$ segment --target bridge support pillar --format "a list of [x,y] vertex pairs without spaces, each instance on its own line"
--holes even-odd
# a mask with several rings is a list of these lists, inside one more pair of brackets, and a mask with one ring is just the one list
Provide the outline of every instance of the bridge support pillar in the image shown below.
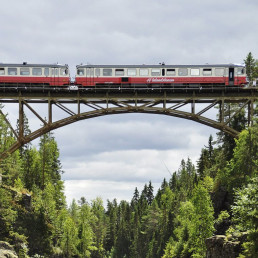
[[22,101],[21,100],[20,98],[19,103],[19,139],[20,143],[23,143],[24,137],[24,105]]
[[52,102],[49,98],[48,103],[48,124],[51,124],[52,122]]
[[224,116],[225,118],[225,112],[224,114],[225,110],[224,99],[223,97],[220,103],[220,121],[223,125],[225,121]]
[[248,126],[252,126],[253,124],[254,107],[254,103],[253,100],[250,100],[248,104]]

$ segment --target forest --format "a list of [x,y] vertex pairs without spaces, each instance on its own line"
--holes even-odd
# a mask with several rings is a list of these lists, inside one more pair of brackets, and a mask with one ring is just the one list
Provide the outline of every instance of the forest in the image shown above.
[[[218,132],[216,136],[210,136],[205,146],[201,149],[197,164],[193,164],[190,158],[183,159],[178,170],[173,172],[169,180],[164,179],[155,195],[151,180],[145,184],[141,193],[136,187],[130,201],[108,200],[105,208],[101,198],[97,198],[89,202],[84,196],[79,200],[74,200],[68,207],[64,193],[64,183],[62,179],[62,167],[60,159],[58,146],[53,134],[49,133],[42,136],[38,148],[28,143],[18,151],[1,161],[0,168],[0,244],[13,247],[18,257],[52,257],[135,258],[206,257],[207,253],[212,252],[208,247],[207,240],[218,235],[223,237],[224,244],[231,244],[237,251],[238,257],[258,257],[258,109],[256,105],[252,126],[248,126],[248,119],[244,108],[230,121],[230,126],[241,132],[238,139],[234,139],[230,136],[222,132]],[[8,148],[15,140],[4,119],[0,117],[0,153]],[[253,62],[252,69],[249,74],[249,78],[254,78],[258,68],[250,52],[245,61]],[[230,117],[236,108],[236,104],[226,104],[225,117]],[[26,126],[28,133],[30,128]]]

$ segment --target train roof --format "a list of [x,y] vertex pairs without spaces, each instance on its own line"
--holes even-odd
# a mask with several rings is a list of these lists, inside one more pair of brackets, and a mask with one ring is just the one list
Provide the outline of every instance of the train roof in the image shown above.
[[205,67],[209,68],[216,67],[227,67],[225,68],[234,67],[244,67],[244,65],[236,64],[211,64],[193,65],[167,65],[163,64],[155,65],[144,65],[146,64],[140,65],[93,65],[89,64],[87,65],[78,65],[75,67],[80,68],[194,68]]
[[67,63],[66,65],[56,64],[30,64],[25,62],[21,64],[5,63],[0,63],[0,67],[45,67],[56,68],[60,68],[64,67],[66,68],[68,67]]

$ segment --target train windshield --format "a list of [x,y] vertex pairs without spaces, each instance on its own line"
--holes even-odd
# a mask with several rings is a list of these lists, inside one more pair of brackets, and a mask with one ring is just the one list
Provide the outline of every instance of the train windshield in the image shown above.
[[83,76],[84,74],[84,69],[78,68],[77,71],[77,75]]
[[68,69],[66,68],[61,68],[61,73],[60,71],[61,75],[66,76],[64,75],[68,75]]

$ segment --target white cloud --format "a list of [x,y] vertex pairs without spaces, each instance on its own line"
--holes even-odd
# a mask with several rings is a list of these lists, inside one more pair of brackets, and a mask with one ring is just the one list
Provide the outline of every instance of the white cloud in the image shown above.
[[[102,197],[105,206],[107,199],[111,201],[116,198],[118,202],[124,200],[130,201],[132,199],[135,188],[137,187],[138,191],[140,192],[143,190],[144,184],[137,181],[133,182],[123,181],[118,183],[111,180],[104,181],[92,180],[65,180],[65,192],[67,197],[67,201],[68,205],[70,204],[73,199],[78,200],[82,197],[85,197],[88,202],[89,202],[97,197]],[[161,182],[157,183],[151,183],[154,187],[154,194],[160,186]]]
[[[258,55],[257,43],[258,37],[253,28],[258,27],[257,13],[258,9],[258,1],[222,0],[215,1],[191,0],[176,1],[164,0],[109,0],[87,1],[81,0],[71,1],[30,0],[26,1],[11,0],[1,2],[0,29],[0,62],[11,63],[27,61],[33,63],[68,63],[73,75],[76,65],[81,63],[106,64],[156,64],[163,61],[167,64],[237,63],[241,63],[250,50],[257,59]],[[117,197],[128,199],[129,191],[131,197],[135,186],[152,181],[156,183],[162,181],[163,177],[168,177],[168,173],[162,164],[163,160],[171,171],[177,170],[182,158],[190,157],[195,161],[200,154],[200,150],[207,142],[210,134],[215,135],[216,130],[187,120],[165,116],[132,114],[102,117],[79,122],[54,131],[59,147],[66,180],[66,192],[69,198],[79,198],[83,195],[94,197],[100,192],[104,199]],[[9,113],[10,119],[15,128],[17,108],[7,105],[5,110]],[[39,127],[37,119],[30,113],[29,122],[32,129]],[[34,105],[35,110],[41,110],[43,118],[47,114],[44,107]],[[54,119],[64,116],[62,112],[55,110]]]
[[[84,161],[83,156],[79,161],[75,161],[72,166],[67,165],[68,166],[64,175],[64,179],[81,179],[112,180],[118,182],[125,180],[128,181],[134,181],[145,182],[151,180],[155,182],[160,181],[160,178],[169,177],[168,171],[165,168],[164,163],[172,172],[178,168],[178,161],[184,158],[185,151],[171,150],[166,151],[148,150],[141,150],[112,151],[98,154],[88,161]],[[76,170],[77,174],[74,174],[74,170]],[[67,164],[64,161],[64,167]]]
[[188,148],[192,138],[201,137],[198,135],[204,131],[211,131],[214,129],[208,129],[204,126],[202,127],[194,122],[171,117],[156,115],[132,114],[124,114],[91,119],[87,120],[62,128],[58,130],[57,139],[58,141],[60,138],[60,148],[62,148],[62,152],[65,157],[70,156],[74,157],[84,155],[86,159],[91,158],[91,154],[94,153],[105,152],[115,150],[129,150],[152,149],[163,150]]

